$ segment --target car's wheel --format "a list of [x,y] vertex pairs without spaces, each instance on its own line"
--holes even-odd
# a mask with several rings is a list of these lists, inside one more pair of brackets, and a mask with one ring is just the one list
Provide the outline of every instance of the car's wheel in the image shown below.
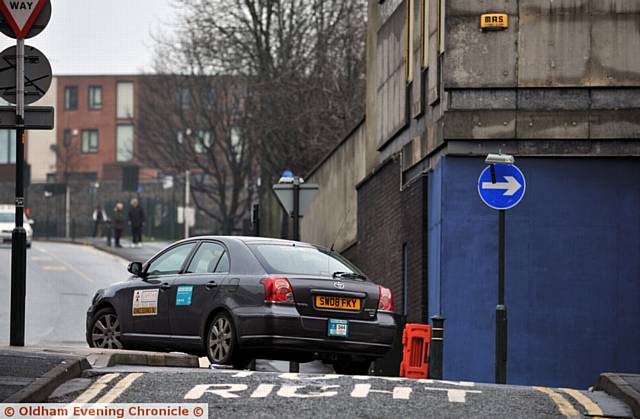
[[231,317],[225,312],[221,312],[216,315],[209,325],[207,335],[206,344],[207,357],[212,364],[231,365],[237,368],[243,367],[245,363],[239,356],[236,349],[237,345],[237,340],[235,328]]
[[352,375],[368,375],[369,369],[371,362],[369,361],[356,361],[349,359],[341,359],[332,363],[334,370],[337,374]]
[[92,318],[88,335],[88,340],[89,346],[96,348],[117,349],[123,349],[123,345],[121,339],[121,333],[120,324],[115,311],[111,308],[104,308],[95,313],[95,314]]

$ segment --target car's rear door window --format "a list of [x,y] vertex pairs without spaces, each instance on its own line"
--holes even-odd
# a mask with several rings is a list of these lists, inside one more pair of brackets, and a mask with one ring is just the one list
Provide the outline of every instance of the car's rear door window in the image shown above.
[[151,262],[147,270],[147,275],[151,276],[176,274],[180,272],[188,256],[189,256],[197,243],[193,242],[192,243],[184,244],[173,248],[162,254]]
[[328,276],[332,276],[334,272],[357,273],[362,273],[356,268],[344,259],[334,254],[314,247],[272,244],[257,244],[249,246],[270,274],[294,274]]
[[223,259],[227,260],[225,249],[223,246],[217,243],[209,242],[204,242],[196,252],[187,270],[187,273],[203,273],[226,272],[228,271],[228,261],[226,264],[226,270],[221,270],[217,268],[221,265]]

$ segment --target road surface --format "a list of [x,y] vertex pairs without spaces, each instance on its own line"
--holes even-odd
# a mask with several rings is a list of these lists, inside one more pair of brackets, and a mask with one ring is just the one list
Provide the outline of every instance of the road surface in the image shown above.
[[629,408],[604,393],[539,387],[503,386],[465,382],[419,380],[385,377],[300,374],[223,370],[136,367],[115,367],[90,371],[87,377],[74,380],[61,387],[50,397],[49,402],[64,403],[207,403],[209,408],[209,418],[223,417],[227,418],[268,417],[298,418],[302,417],[333,418],[349,417],[386,418],[397,417],[412,418],[551,418],[601,416],[610,417],[631,417]]
[[[85,317],[92,298],[97,290],[127,278],[126,264],[124,260],[87,246],[45,242],[34,242],[27,255],[26,341],[26,345],[41,345],[86,346],[85,335]],[[6,245],[0,247],[0,344],[9,344],[11,262],[11,247]]]

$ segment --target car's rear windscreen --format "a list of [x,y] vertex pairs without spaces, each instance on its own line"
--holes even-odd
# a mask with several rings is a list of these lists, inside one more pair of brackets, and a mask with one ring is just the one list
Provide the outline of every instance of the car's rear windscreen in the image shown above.
[[335,253],[331,253],[314,247],[273,244],[250,244],[249,247],[260,261],[269,274],[289,274],[312,275],[326,277],[330,277],[336,272],[356,273],[362,274],[357,268],[345,259]]

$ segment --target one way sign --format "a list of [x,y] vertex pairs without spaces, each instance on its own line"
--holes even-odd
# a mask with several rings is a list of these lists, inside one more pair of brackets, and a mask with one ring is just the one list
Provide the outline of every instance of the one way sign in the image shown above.
[[494,209],[500,210],[504,210],[512,208],[519,204],[524,196],[526,188],[526,182],[523,174],[515,165],[509,164],[495,164],[495,180],[491,174],[491,166],[486,167],[481,174],[478,183],[478,191],[481,198],[485,204]]
[[45,4],[47,0],[0,0],[0,7],[5,17],[18,39],[24,39],[27,35],[31,27],[34,23]]

